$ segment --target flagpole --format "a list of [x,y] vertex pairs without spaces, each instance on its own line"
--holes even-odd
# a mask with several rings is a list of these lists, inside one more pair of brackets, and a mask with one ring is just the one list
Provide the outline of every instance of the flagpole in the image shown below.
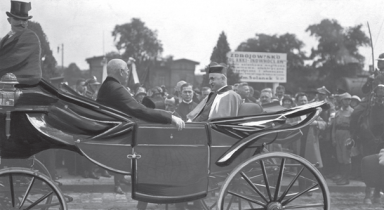
[[62,69],[64,69],[64,45],[62,42],[62,49],[61,47],[62,53]]

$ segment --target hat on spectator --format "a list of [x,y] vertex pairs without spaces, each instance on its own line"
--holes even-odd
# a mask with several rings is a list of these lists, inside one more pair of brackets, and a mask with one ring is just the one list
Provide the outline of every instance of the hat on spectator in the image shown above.
[[161,94],[163,90],[161,89],[163,88],[157,86],[151,89],[152,93],[152,95]]
[[325,88],[327,87],[324,86],[316,89],[318,91],[316,92],[322,94],[327,95],[331,95],[330,91]]
[[168,96],[165,100],[165,103],[168,103],[166,102],[176,104],[176,101],[174,97],[172,97]]
[[282,101],[288,100],[291,101],[292,105],[294,103],[293,99],[291,99],[293,98],[288,95],[284,95],[282,99]]
[[346,93],[340,94],[339,95],[340,100],[347,99],[351,99],[351,96],[348,92],[344,92]]
[[378,58],[375,60],[384,61],[384,53],[383,53],[381,54],[380,54]]
[[360,102],[361,102],[361,100],[358,96],[354,95],[350,98],[353,99],[354,99]]
[[142,94],[144,95],[148,95],[147,94],[144,88],[140,87],[139,87],[135,94],[135,97]]
[[178,82],[175,87],[175,92],[179,92],[182,90],[179,88],[182,88],[180,87],[188,82],[182,80]]

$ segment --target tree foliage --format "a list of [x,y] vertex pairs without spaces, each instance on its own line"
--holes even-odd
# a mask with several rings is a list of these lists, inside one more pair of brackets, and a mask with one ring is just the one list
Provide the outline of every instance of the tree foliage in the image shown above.
[[[216,45],[213,49],[210,59],[211,62],[222,63],[227,64],[228,66],[227,77],[228,78],[227,83],[230,85],[232,85],[239,82],[240,80],[239,76],[236,72],[235,74],[232,67],[228,65],[227,61],[227,53],[231,51],[226,35],[223,31],[219,36],[219,38]],[[209,83],[208,66],[205,68],[205,72],[207,72],[207,73],[203,78],[202,86],[208,86]]]
[[53,77],[56,77],[60,75],[56,67],[57,63],[56,60],[53,55],[52,51],[49,44],[48,38],[44,32],[41,26],[38,22],[30,21],[28,23],[28,28],[36,33],[38,37],[40,40],[41,45],[42,71],[42,75],[44,79],[48,80]]
[[157,37],[157,30],[152,30],[146,26],[144,22],[137,18],[133,18],[130,23],[126,23],[121,25],[116,25],[112,33],[113,38],[114,36],[115,45],[118,51],[124,51],[121,54],[123,59],[126,60],[130,57],[132,57],[139,61],[157,57],[158,55],[162,53],[163,49],[161,41]]
[[312,66],[318,70],[318,83],[325,85],[332,90],[336,90],[335,83],[342,77],[348,76],[351,77],[355,76],[357,70],[362,68],[365,58],[359,52],[359,47],[366,46],[369,44],[369,39],[362,30],[362,24],[344,28],[335,20],[324,19],[320,23],[311,25],[306,30],[309,34],[318,40],[317,48],[311,50],[310,58],[313,60]]
[[335,20],[324,19],[318,24],[314,24],[309,26],[305,31],[308,32],[318,40],[318,44],[317,49],[312,49],[310,58],[315,58],[314,66],[320,63],[331,62],[339,64],[354,63],[364,63],[364,57],[359,53],[358,48],[369,44],[369,39],[363,31],[361,30],[362,24],[351,27],[344,28]]

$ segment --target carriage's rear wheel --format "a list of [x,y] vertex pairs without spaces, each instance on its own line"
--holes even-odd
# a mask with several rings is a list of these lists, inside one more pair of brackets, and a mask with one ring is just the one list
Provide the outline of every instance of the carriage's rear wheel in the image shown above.
[[63,195],[58,187],[54,183],[54,182],[45,175],[40,172],[25,168],[12,167],[0,170],[0,209],[5,209],[9,210],[18,209],[30,209],[51,210],[56,209],[63,210],[67,210],[67,206]]
[[272,152],[254,156],[235,168],[227,178],[223,184],[219,194],[219,197],[217,202],[219,210],[236,209],[263,209],[267,210],[290,209],[322,209],[326,210],[330,209],[330,201],[328,188],[324,179],[318,170],[309,162],[301,157],[293,154],[281,152]]

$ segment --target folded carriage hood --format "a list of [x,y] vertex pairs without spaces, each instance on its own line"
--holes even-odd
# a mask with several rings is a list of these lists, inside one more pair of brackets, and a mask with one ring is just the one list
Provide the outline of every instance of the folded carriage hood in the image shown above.
[[[330,107],[326,102],[316,102],[313,103],[288,109],[273,113],[258,115],[214,120],[210,122],[211,126],[215,128],[223,128],[229,130],[229,133],[241,132],[242,136],[247,135],[239,140],[219,158],[215,163],[219,166],[227,166],[250,145],[254,143],[264,136],[275,133],[289,131],[294,131],[302,128],[312,123],[319,115],[321,111]],[[305,115],[307,117],[296,125],[288,125],[285,121],[289,118],[294,118]],[[264,144],[269,144],[275,140],[272,140],[267,143],[266,141]],[[259,146],[264,145],[261,142]]]

